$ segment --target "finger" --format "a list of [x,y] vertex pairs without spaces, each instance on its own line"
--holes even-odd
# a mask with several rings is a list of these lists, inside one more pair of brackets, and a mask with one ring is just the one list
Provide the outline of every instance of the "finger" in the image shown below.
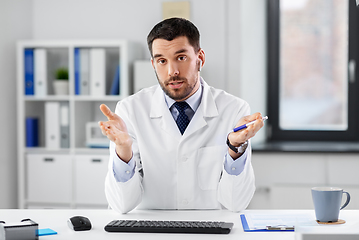
[[105,123],[101,122],[99,122],[99,126],[103,135],[106,136],[107,136],[106,130],[108,129],[108,128]]
[[104,104],[101,104],[100,107],[100,109],[104,115],[109,119],[107,120],[117,120],[118,118],[118,116],[110,110],[108,106]]
[[249,116],[250,120],[251,118],[251,121],[258,120],[262,120],[262,114],[259,112],[257,112]]

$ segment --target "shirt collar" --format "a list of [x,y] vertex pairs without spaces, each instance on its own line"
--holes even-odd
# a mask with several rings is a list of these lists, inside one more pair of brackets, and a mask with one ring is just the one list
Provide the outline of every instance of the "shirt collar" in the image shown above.
[[[203,86],[202,85],[202,77],[200,80],[200,86],[196,92],[191,96],[187,99],[184,101],[187,102],[193,111],[196,112],[197,108],[198,108],[201,101],[202,91]],[[166,103],[168,108],[172,108],[171,107],[175,102],[175,100],[174,100],[168,96],[164,93]]]

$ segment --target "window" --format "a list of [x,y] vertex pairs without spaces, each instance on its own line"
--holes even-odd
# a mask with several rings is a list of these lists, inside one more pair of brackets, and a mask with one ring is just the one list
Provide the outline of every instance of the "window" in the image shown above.
[[354,0],[268,0],[268,9],[268,112],[270,129],[269,140],[320,141],[350,141],[359,140],[359,120],[358,115],[359,109],[358,72],[356,68],[358,64],[359,38],[359,8]]

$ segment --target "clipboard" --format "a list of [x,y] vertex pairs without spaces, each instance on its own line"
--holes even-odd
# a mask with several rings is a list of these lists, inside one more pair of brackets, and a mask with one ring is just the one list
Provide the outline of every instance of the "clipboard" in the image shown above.
[[280,227],[274,226],[268,226],[264,229],[250,229],[249,225],[248,224],[247,220],[245,216],[245,214],[241,214],[240,216],[244,232],[264,232],[268,231],[272,232],[272,231],[276,232],[291,231],[293,232],[294,231],[294,227],[290,226],[284,226]]

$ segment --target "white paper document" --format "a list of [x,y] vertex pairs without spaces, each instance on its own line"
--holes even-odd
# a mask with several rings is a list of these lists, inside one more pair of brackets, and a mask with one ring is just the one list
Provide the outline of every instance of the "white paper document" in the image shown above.
[[313,217],[312,215],[303,213],[304,214],[297,214],[285,213],[281,214],[245,214],[246,219],[248,224],[249,229],[267,229],[267,227],[294,227],[303,224],[307,224],[314,221]]

